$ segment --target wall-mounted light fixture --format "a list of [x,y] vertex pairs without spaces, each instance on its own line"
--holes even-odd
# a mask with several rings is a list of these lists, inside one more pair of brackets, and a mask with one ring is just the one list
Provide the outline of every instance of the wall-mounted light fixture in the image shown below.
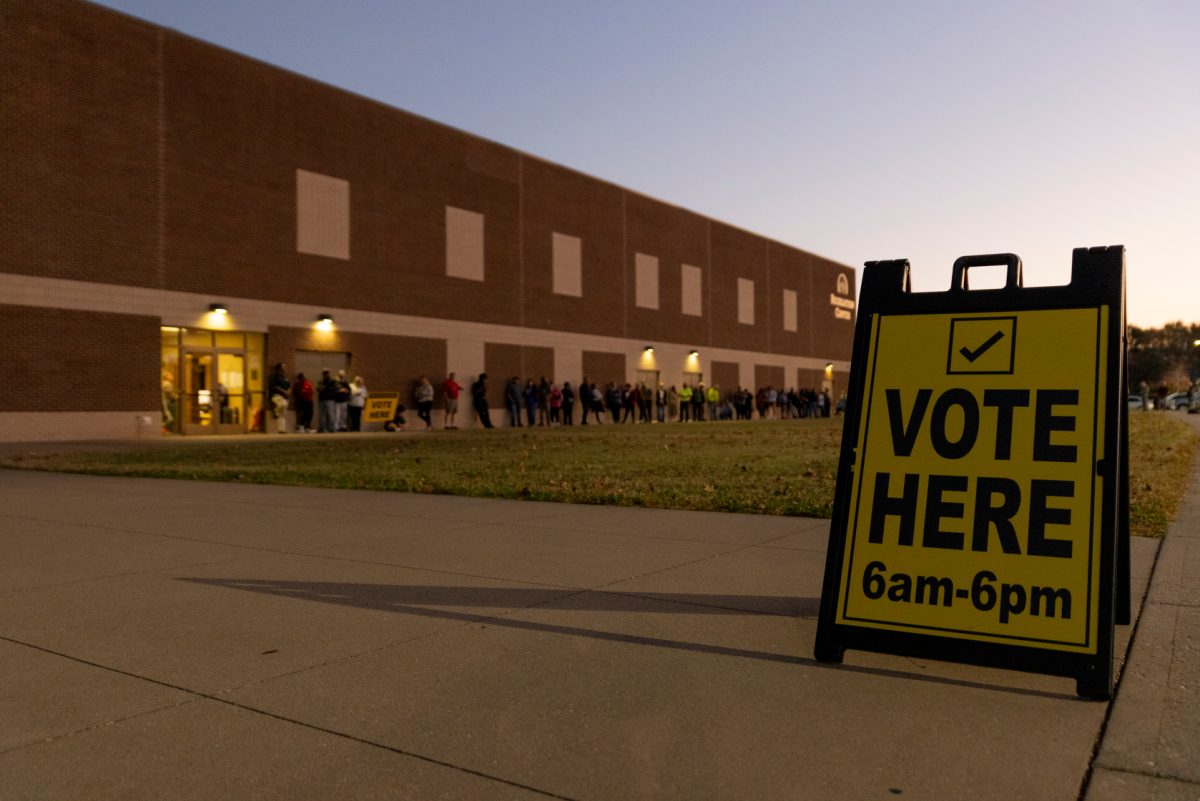
[[646,345],[645,347],[644,345],[644,352],[647,353],[652,353],[654,352],[654,348],[650,345]]
[[827,375],[832,374],[833,368],[834,366],[832,362],[830,362],[825,364],[825,372]]
[[698,350],[691,350],[689,353],[689,358],[692,359],[698,358],[699,353]]
[[223,303],[212,303],[209,307],[209,312],[218,315],[228,315],[228,309]]
[[327,313],[322,313],[317,316],[316,326],[318,330],[325,331],[332,331],[333,327],[333,316]]

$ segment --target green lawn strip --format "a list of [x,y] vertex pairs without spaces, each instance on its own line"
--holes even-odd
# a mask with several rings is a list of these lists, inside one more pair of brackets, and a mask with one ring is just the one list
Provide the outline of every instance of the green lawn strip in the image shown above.
[[441,432],[411,436],[327,439],[317,435],[306,439],[232,444],[161,446],[128,451],[6,457],[0,464],[12,467],[82,473],[417,492],[584,503],[827,517],[830,513],[842,426],[840,419],[650,426],[610,425],[566,428]]
[[[328,439],[318,435],[298,440],[263,440],[255,443],[181,444],[100,453],[11,455],[0,460],[1,466],[66,472],[428,493],[697,510],[828,517],[831,511],[842,425],[839,419],[651,426],[590,426],[582,428],[472,430],[403,436]],[[1131,414],[1131,526],[1137,536],[1162,536],[1186,488],[1192,455],[1199,439],[1191,427],[1171,413]]]
[[1130,528],[1134,535],[1160,537],[1164,535],[1189,484],[1192,461],[1200,435],[1175,412],[1130,412]]

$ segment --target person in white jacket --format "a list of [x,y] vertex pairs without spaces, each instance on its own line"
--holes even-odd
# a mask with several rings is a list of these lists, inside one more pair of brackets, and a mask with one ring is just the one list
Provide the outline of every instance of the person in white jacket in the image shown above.
[[431,414],[434,398],[434,389],[427,376],[422,375],[414,392],[418,416],[425,424],[425,430],[432,430]]
[[348,402],[349,431],[361,431],[362,416],[368,394],[365,384],[361,376],[356,375],[349,386],[350,393]]

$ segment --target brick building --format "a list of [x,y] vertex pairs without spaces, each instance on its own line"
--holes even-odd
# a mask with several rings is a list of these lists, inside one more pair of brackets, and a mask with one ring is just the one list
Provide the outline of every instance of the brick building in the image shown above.
[[[345,366],[375,390],[409,391],[420,373],[438,382],[452,369],[464,384],[483,370],[493,377],[491,404],[500,408],[503,379],[513,375],[558,380],[702,382],[721,386],[844,387],[852,341],[853,269],[485,140],[115,12],[75,0],[4,0],[0,17],[0,322],[7,390],[0,395],[0,440],[156,436],[162,427],[182,433],[246,431],[260,422],[266,366],[281,361],[293,372]],[[231,398],[222,418],[211,407],[217,381]],[[334,319],[330,331],[316,323],[322,313]]]

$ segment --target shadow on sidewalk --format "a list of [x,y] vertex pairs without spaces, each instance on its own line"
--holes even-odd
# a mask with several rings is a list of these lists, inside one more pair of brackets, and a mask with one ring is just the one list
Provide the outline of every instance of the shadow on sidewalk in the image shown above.
[[[1047,698],[1077,700],[1073,692],[1058,693],[872,667],[847,665],[823,665],[812,658],[703,643],[694,643],[640,635],[516,619],[508,615],[533,608],[552,608],[570,612],[589,612],[748,615],[770,614],[799,618],[816,617],[820,598],[666,593],[619,593],[596,590],[473,587],[459,586],[362,584],[244,579],[199,578],[180,577],[181,581],[317,602],[544,633],[581,637],[620,643],[839,670],[847,672],[913,680]],[[509,610],[497,615],[451,611],[432,606],[494,607]],[[757,606],[788,611],[763,611]]]

